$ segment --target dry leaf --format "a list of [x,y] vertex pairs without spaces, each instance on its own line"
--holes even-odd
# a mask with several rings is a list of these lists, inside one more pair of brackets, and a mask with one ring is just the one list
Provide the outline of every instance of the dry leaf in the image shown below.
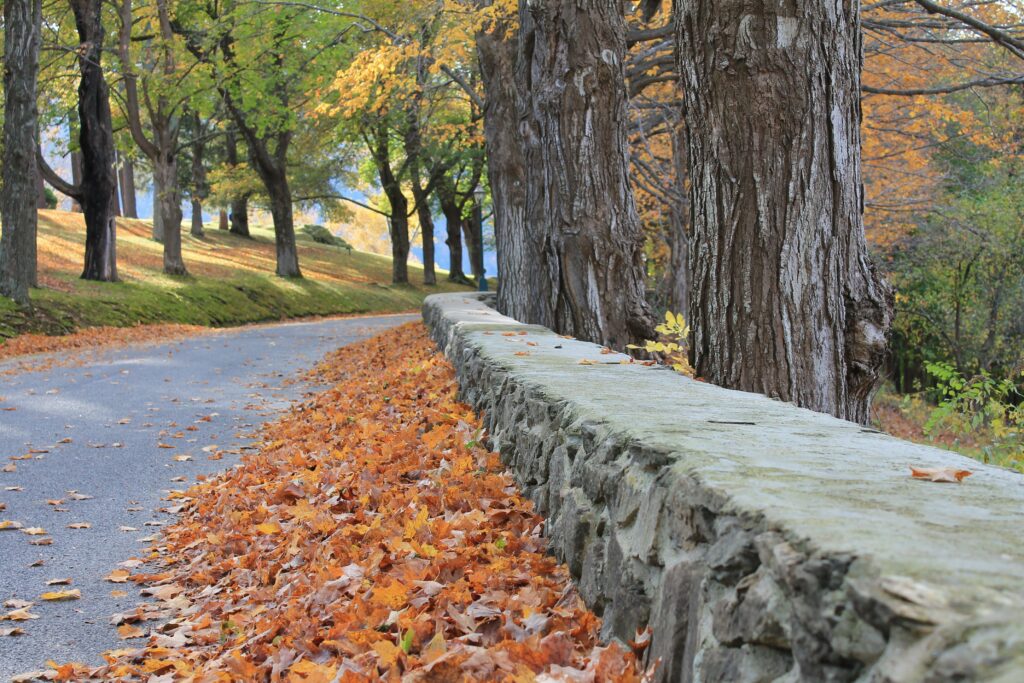
[[912,477],[916,479],[923,479],[931,482],[946,483],[959,483],[965,478],[972,475],[972,471],[953,468],[921,468],[911,467]]
[[65,591],[47,592],[40,595],[40,599],[46,601],[59,601],[76,600],[81,598],[81,593],[79,589],[73,589]]
[[88,529],[92,527],[91,523],[87,522],[79,522],[73,523],[67,525],[67,529]]
[[127,582],[130,576],[130,571],[123,569],[119,569],[113,571],[104,578],[108,581],[115,583],[123,583]]

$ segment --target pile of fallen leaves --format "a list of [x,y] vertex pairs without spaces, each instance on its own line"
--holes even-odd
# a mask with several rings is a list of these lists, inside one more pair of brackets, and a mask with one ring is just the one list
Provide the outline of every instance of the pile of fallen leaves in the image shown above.
[[40,334],[23,334],[0,343],[0,361],[26,355],[86,349],[97,349],[134,343],[142,343],[171,340],[206,331],[204,327],[176,324],[152,324],[128,328],[108,327],[100,327],[86,328],[70,334],[58,336],[52,336]]
[[582,604],[565,569],[545,553],[541,519],[521,496],[496,456],[481,445],[481,425],[469,408],[457,401],[453,370],[433,348],[422,325],[414,324],[335,353],[320,368],[322,378],[335,386],[295,409],[265,432],[266,445],[233,470],[171,497],[183,506],[179,523],[168,530],[151,557],[157,567],[142,575],[118,569],[116,580],[138,582],[156,601],[114,618],[125,641],[146,644],[106,653],[108,665],[95,670],[69,663],[48,673],[57,680],[113,679],[159,681],[305,681],[321,683],[374,680],[443,681],[640,681],[635,654],[617,645],[598,644],[599,619]]

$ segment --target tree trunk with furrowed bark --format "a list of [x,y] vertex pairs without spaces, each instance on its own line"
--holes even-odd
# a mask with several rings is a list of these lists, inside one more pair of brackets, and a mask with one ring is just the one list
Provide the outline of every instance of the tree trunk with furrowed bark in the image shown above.
[[688,135],[693,231],[690,252],[691,287],[690,308],[695,368],[700,377],[727,387],[757,392],[861,423],[868,422],[870,398],[880,378],[893,311],[893,294],[868,257],[862,219],[859,98],[861,45],[858,3],[850,0],[798,0],[771,6],[749,0],[677,0],[674,11]]
[[41,33],[41,0],[4,0],[4,66],[3,184],[0,196],[0,219],[2,223],[2,236],[0,240],[0,294],[23,304],[29,304],[29,289],[37,284],[37,263],[36,244],[37,232],[38,172],[36,166],[36,152],[38,136],[37,86]]
[[98,0],[70,0],[80,41],[78,56],[81,78],[78,90],[81,156],[82,160],[81,183],[76,196],[85,214],[86,230],[85,262],[82,279],[111,282],[117,280],[116,257],[116,230],[114,206],[114,191],[116,184],[113,132],[108,88],[101,63],[105,33],[102,22],[102,3]]
[[519,51],[516,72],[518,94],[526,98],[518,126],[524,147],[525,213],[522,234],[506,235],[506,247],[519,252],[509,260],[525,264],[533,276],[522,280],[516,272],[500,274],[506,288],[499,300],[504,312],[525,322],[544,324],[563,334],[619,348],[652,336],[652,316],[646,301],[642,234],[630,184],[629,152],[626,134],[626,90],[623,67],[626,28],[621,3],[616,0],[551,0],[520,3]]

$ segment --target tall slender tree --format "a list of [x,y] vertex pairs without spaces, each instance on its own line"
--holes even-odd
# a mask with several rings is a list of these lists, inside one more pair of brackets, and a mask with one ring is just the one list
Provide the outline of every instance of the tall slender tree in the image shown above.
[[81,166],[79,171],[80,181],[72,184],[66,182],[50,168],[43,157],[41,149],[37,146],[37,160],[46,180],[57,190],[73,198],[81,207],[85,215],[86,229],[85,261],[82,279],[113,282],[117,280],[116,255],[115,189],[117,184],[114,163],[115,149],[108,87],[102,64],[105,35],[102,0],[69,0],[79,40],[77,56],[80,75],[78,91],[78,120]]
[[[132,0],[120,0],[120,15],[119,56],[124,77],[125,115],[133,139],[152,166],[154,185],[154,209],[153,238],[163,244],[163,271],[174,276],[188,274],[181,252],[182,194],[178,176],[179,140],[183,110],[187,101],[177,70],[171,15],[167,0],[155,0],[155,25],[152,30],[155,35],[148,38],[147,58],[159,64],[156,69],[146,70],[141,77],[135,66],[135,57],[132,53],[132,31],[136,21]],[[143,101],[147,116],[150,135],[146,133],[143,120]]]
[[36,252],[38,177],[35,160],[38,137],[37,89],[41,32],[41,0],[4,0],[4,64],[3,185],[0,197],[0,219],[2,223],[2,236],[0,240],[0,293],[22,304],[29,304],[29,288],[37,285],[37,257]]

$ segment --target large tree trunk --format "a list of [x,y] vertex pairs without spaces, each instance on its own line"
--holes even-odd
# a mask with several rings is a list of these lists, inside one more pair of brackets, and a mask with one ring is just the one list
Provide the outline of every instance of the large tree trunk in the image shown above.
[[408,258],[410,249],[409,226],[408,222],[409,214],[408,202],[400,183],[391,166],[389,131],[386,122],[382,119],[371,129],[367,130],[367,140],[378,174],[382,189],[390,205],[390,217],[388,221],[393,261],[393,284],[408,284]]
[[[230,203],[230,232],[243,237],[250,238],[248,219],[248,193],[233,197]],[[228,164],[234,167],[239,164],[239,156],[237,146],[236,136],[233,130],[228,130],[226,137],[226,159]]]
[[265,182],[270,199],[271,211],[274,225],[277,262],[276,273],[279,277],[294,278],[302,278],[299,266],[294,226],[292,199],[287,177],[282,173],[278,178],[266,178]]
[[197,196],[193,195],[191,202],[192,213],[191,218],[191,235],[198,238],[205,237],[203,217],[203,207],[202,202]]
[[438,195],[446,224],[446,244],[448,248],[450,262],[448,280],[457,283],[468,283],[463,267],[462,230],[464,222],[461,209],[455,197],[455,190],[448,183],[443,181],[439,186]]
[[193,114],[193,132],[194,138],[192,144],[192,178],[191,201],[192,206],[191,229],[191,234],[196,237],[204,237],[203,214],[203,201],[208,193],[206,171],[204,159],[206,145],[203,139],[203,130],[202,122],[198,114]]
[[474,281],[478,284],[485,275],[483,270],[482,245],[479,238],[481,231],[480,221],[482,216],[482,210],[474,201],[471,218],[463,221],[463,233],[470,264],[470,270]]
[[119,175],[120,181],[121,196],[124,216],[128,218],[138,219],[134,166],[130,159],[122,156]]
[[[72,184],[76,187],[80,187],[82,180],[82,173],[83,160],[81,151],[72,151],[70,155],[72,178]],[[70,211],[78,213],[82,212],[82,208],[81,204],[76,197],[72,197]],[[80,126],[77,132],[79,138],[82,136]],[[75,133],[71,132],[72,136]]]
[[224,209],[220,209],[218,219],[218,229],[222,231],[228,231],[230,226],[228,212]]
[[859,124],[859,99],[861,44],[858,3],[799,0],[776,7],[747,0],[676,0],[675,17],[688,133],[693,225],[691,310],[695,369],[700,376],[723,386],[757,392],[866,424],[871,395],[879,380],[892,314],[892,292],[869,261],[863,230]]
[[[154,219],[158,216],[163,238],[164,273],[174,275],[186,275],[187,271],[183,262],[181,248],[181,226],[183,217],[180,188],[178,177],[177,160],[173,153],[168,157],[161,156],[153,160],[153,172],[155,192]],[[154,220],[154,227],[159,221]]]
[[85,215],[86,229],[85,261],[82,278],[87,280],[116,281],[116,227],[113,205],[114,190],[116,179],[113,161],[114,146],[108,88],[101,65],[102,47],[105,33],[102,23],[102,3],[98,0],[70,0],[80,41],[78,56],[81,78],[78,90],[81,158],[80,201]]
[[619,348],[652,336],[653,320],[645,295],[644,240],[630,185],[630,160],[626,128],[626,89],[623,66],[626,27],[620,0],[551,0],[541,3],[520,1],[522,76],[528,80],[519,86],[530,98],[525,121],[526,155],[527,225],[532,239],[542,245],[541,276],[534,281],[505,282],[513,291],[505,300],[512,305],[504,312],[523,321],[546,325],[560,333]]
[[248,218],[248,195],[242,195],[235,198],[231,201],[230,214],[230,233],[247,238],[251,237]]
[[42,175],[37,168],[35,169],[36,175],[36,182],[37,196],[36,205],[37,209],[45,209],[49,208],[49,204],[46,192],[46,186]]
[[436,285],[435,252],[434,237],[435,229],[428,201],[422,201],[417,210],[421,231],[424,269],[423,278],[423,284],[429,286]]
[[[392,248],[393,268],[393,284],[409,284],[408,269],[408,258],[410,250],[408,215],[403,211],[394,209],[396,202],[392,200],[393,213],[388,222]],[[401,205],[408,204],[404,197],[396,204]],[[402,208],[407,210],[407,205]]]
[[[526,172],[524,155],[525,145],[521,133],[519,111],[525,108],[524,98],[518,86],[525,80],[517,77],[517,68],[525,68],[517,57],[519,35],[500,22],[488,31],[476,34],[477,50],[485,92],[484,129],[489,183],[491,190],[499,277],[497,291],[498,309],[522,320],[541,320],[544,303],[538,296],[529,296],[529,287],[524,284],[540,281],[541,276],[542,246],[528,228],[526,216]],[[469,253],[471,270],[476,276],[475,241],[469,221],[465,221],[467,249]],[[528,14],[523,19],[532,24]]]
[[41,0],[4,0],[4,102],[2,190],[0,197],[0,218],[2,222],[2,236],[0,240],[0,293],[22,304],[29,304],[29,288],[37,285],[37,258],[36,249],[38,180],[39,176],[36,162],[38,126],[38,115],[36,99],[41,31]]

